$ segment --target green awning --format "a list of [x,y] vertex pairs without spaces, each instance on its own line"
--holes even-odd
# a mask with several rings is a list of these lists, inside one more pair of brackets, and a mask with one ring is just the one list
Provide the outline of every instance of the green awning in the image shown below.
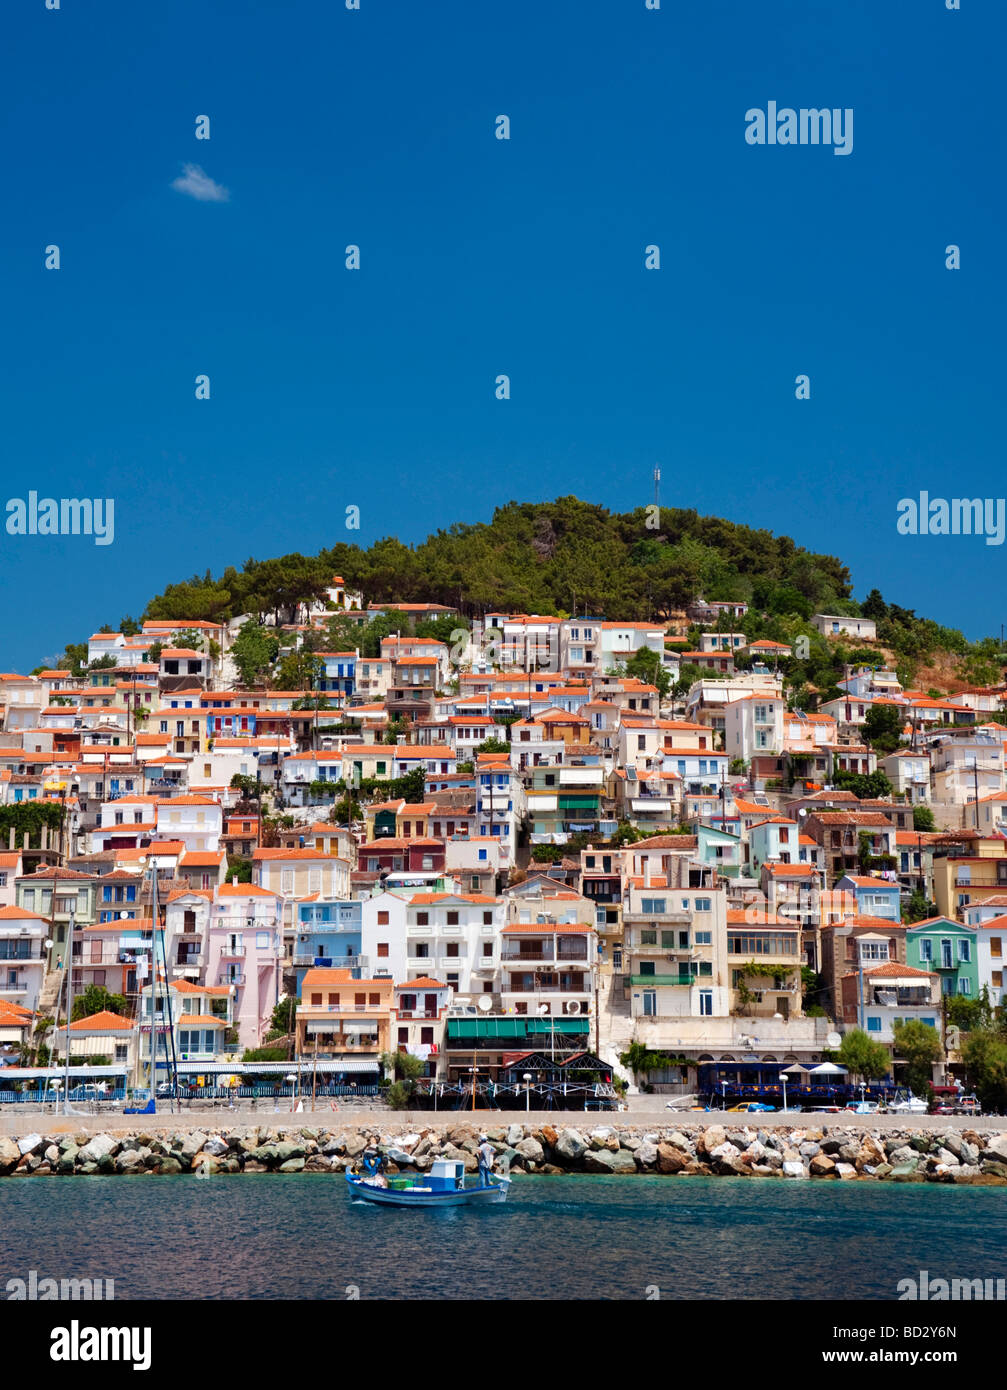
[[508,1038],[523,1039],[532,1034],[549,1034],[554,1031],[558,1035],[587,1034],[590,1028],[590,1019],[586,1017],[560,1017],[550,1018],[519,1016],[448,1019],[448,1038]]

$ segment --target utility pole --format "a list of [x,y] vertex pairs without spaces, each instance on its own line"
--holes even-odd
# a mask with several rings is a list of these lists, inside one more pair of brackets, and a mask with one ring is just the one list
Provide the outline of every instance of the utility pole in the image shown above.
[[72,956],[73,934],[75,922],[75,912],[71,910],[69,920],[67,946],[66,988],[67,992],[66,1009],[66,1019],[63,1102],[65,1115],[69,1113],[68,1106],[70,1058],[70,1028],[72,1008]]

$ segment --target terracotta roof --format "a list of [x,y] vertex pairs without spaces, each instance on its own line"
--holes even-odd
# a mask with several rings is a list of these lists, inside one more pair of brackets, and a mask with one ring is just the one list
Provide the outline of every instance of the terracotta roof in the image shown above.
[[132,1020],[126,1017],[107,1010],[102,1010],[95,1014],[70,1023],[70,1031],[91,1032],[127,1032],[132,1031],[134,1025]]

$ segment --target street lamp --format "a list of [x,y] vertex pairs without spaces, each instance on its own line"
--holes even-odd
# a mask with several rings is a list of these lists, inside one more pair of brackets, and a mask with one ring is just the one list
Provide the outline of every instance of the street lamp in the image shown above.
[[285,1080],[291,1084],[291,1113],[294,1113],[294,1103],[297,1077],[295,1073],[292,1072],[286,1075]]
[[780,1073],[783,1087],[783,1112],[787,1112],[787,1093],[786,1089],[787,1083],[787,1072],[784,1071]]
[[531,1074],[527,1072],[523,1074],[523,1079],[525,1083],[526,1093],[526,1112],[530,1110],[530,1093],[532,1077]]

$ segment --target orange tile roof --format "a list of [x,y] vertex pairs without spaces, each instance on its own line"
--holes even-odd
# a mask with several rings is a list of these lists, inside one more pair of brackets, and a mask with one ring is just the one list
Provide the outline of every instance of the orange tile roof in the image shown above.
[[127,1032],[132,1031],[134,1025],[132,1020],[108,1010],[102,1010],[88,1017],[80,1019],[70,1024],[70,1031],[91,1032]]

